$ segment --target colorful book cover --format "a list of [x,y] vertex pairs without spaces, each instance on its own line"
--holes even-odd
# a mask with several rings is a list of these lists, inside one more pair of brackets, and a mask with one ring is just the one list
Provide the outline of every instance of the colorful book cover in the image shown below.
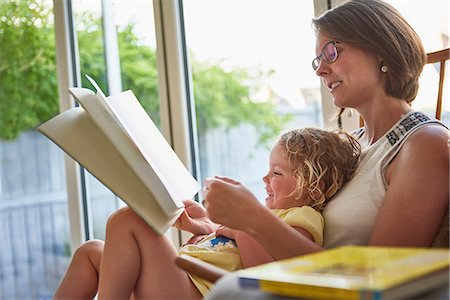
[[379,299],[405,297],[418,295],[427,291],[448,286],[449,276],[449,257],[450,251],[446,249],[374,247],[352,246],[347,246],[271,263],[243,270],[237,272],[240,284],[244,288],[258,289],[276,294],[317,299]]

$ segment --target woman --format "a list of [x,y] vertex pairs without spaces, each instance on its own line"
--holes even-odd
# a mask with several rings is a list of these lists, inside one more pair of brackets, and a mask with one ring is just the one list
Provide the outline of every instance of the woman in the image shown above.
[[[364,120],[364,127],[356,134],[363,150],[360,164],[353,179],[336,195],[323,212],[325,223],[324,246],[320,247],[272,214],[267,208],[259,204],[254,195],[240,183],[228,178],[219,177],[206,180],[205,211],[198,209],[184,221],[186,225],[198,228],[211,228],[213,222],[222,224],[237,231],[235,235],[236,240],[248,236],[254,240],[276,260],[309,253],[327,248],[348,244],[399,246],[430,246],[448,209],[449,187],[448,130],[440,123],[412,110],[409,104],[415,98],[418,88],[418,79],[426,60],[425,53],[419,38],[414,31],[398,12],[389,5],[379,0],[354,0],[327,12],[313,21],[317,34],[317,56],[313,61],[313,67],[330,91],[336,106],[356,109]],[[112,216],[108,222],[105,247],[100,245],[99,255],[102,259],[99,293],[100,298],[114,296],[114,288],[120,285],[129,287],[128,296],[133,291],[136,299],[154,286],[166,291],[165,298],[199,297],[185,279],[187,275],[173,267],[173,262],[162,259],[166,251],[171,251],[141,219],[129,209],[123,209]],[[131,262],[140,270],[139,275],[123,273]],[[167,268],[164,275],[151,273],[154,268]],[[176,287],[164,277],[176,278]],[[151,247],[156,242],[161,242],[162,247]]]

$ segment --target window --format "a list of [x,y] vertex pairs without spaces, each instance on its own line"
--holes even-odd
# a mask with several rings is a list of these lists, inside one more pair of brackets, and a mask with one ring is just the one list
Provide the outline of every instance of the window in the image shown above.
[[52,14],[53,2],[48,0],[0,1],[0,76],[1,80],[0,91],[0,275],[0,299],[46,299],[50,298],[67,266],[70,249],[70,241],[63,153],[50,141],[33,129],[38,125],[58,113],[58,90],[56,72],[54,23]]
[[186,41],[192,67],[193,90],[197,119],[201,179],[218,174],[225,175],[239,180],[249,187],[262,202],[265,197],[264,187],[261,180],[268,168],[268,155],[271,145],[281,130],[294,127],[323,126],[320,90],[320,81],[311,68],[311,61],[315,52],[315,36],[309,24],[314,15],[313,1],[207,1],[183,0],[183,7]]

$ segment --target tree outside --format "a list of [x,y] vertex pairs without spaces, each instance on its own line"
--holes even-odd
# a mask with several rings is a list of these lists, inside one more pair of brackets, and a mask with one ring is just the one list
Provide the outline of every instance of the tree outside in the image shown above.
[[0,3],[0,102],[0,139],[13,140],[22,132],[34,127],[54,115],[58,110],[56,63],[52,8],[50,1],[43,2],[35,0],[29,1],[11,1],[7,0]]
[[[22,132],[34,128],[58,113],[55,47],[52,13],[50,1],[32,1],[3,1],[0,5],[1,18],[0,39],[0,76],[2,82],[0,89],[0,139],[13,140]],[[196,113],[199,136],[210,130],[219,127],[231,128],[243,123],[254,125],[262,141],[266,141],[278,133],[287,119],[276,114],[273,106],[269,103],[256,103],[251,100],[251,91],[257,87],[248,84],[252,82],[245,70],[237,69],[226,71],[218,65],[192,61]],[[140,45],[138,38],[133,31],[133,23],[118,29],[119,47],[123,89],[131,89],[154,121],[159,124],[159,108],[156,51],[148,46]],[[80,53],[81,71],[96,79],[102,89],[107,90],[105,71],[104,52],[101,21],[88,14],[77,15],[78,39]],[[87,81],[83,78],[83,86],[90,87]]]

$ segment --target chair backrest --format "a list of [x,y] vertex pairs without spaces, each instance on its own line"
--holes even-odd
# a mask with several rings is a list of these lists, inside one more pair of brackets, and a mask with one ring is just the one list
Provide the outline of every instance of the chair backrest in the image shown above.
[[445,67],[446,63],[450,58],[450,48],[446,48],[439,51],[433,52],[427,54],[427,64],[439,64],[439,75],[438,90],[436,106],[435,118],[440,120],[442,111],[442,102],[444,85],[445,73]]

